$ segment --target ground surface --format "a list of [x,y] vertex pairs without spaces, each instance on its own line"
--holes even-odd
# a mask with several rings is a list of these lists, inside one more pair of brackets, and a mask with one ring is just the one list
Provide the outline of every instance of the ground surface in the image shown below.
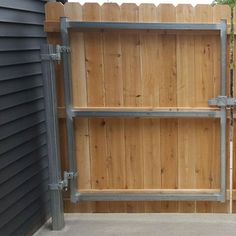
[[50,231],[50,222],[40,229],[34,236],[51,236],[55,235],[70,236],[138,236],[211,236],[232,236],[236,235],[236,215],[214,214],[65,214],[66,226],[62,231]]

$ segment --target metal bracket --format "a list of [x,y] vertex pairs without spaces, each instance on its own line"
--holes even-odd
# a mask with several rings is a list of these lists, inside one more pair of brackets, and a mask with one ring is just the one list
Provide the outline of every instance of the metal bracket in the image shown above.
[[208,100],[209,107],[210,106],[226,107],[230,106],[233,107],[231,106],[236,106],[236,98],[230,98],[226,96],[219,96],[216,98]]
[[67,191],[69,184],[69,180],[71,180],[77,177],[78,173],[79,172],[73,173],[75,172],[70,172],[64,171],[64,179],[58,183],[53,184],[49,184],[50,191],[51,190],[63,190]]
[[55,49],[55,52],[48,54],[41,54],[41,59],[44,60],[49,61],[47,60],[57,61],[57,63],[60,63],[61,59],[61,53],[66,52],[64,53],[68,53],[70,52],[70,48],[66,46],[64,46],[56,45],[54,51]]

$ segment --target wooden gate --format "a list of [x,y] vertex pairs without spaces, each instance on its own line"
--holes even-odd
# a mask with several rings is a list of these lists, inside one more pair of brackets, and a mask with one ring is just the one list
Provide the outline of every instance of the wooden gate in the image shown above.
[[[208,100],[217,97],[220,93],[220,46],[219,35],[215,35],[209,32],[195,33],[184,33],[162,31],[106,32],[91,32],[81,33],[72,31],[70,35],[71,43],[71,50],[73,102],[73,107],[103,109],[107,107],[114,109],[127,108],[152,110],[156,108],[175,109],[209,109]],[[83,118],[75,120],[76,151],[79,174],[79,190],[84,191],[114,191],[148,192],[154,189],[174,191],[196,191],[203,192],[210,189],[214,191],[220,188],[220,148],[219,119],[143,119],[139,118],[129,119],[89,119]],[[60,17],[67,16],[70,20],[93,21],[184,23],[219,23],[222,18],[229,20],[230,12],[227,6],[217,6],[199,5],[194,8],[189,5],[161,5],[157,7],[151,4],[142,4],[138,7],[134,4],[124,4],[120,6],[113,4],[105,4],[101,7],[97,4],[86,4],[82,6],[78,4],[69,3],[64,6],[58,3],[47,3],[46,8],[46,22],[45,27],[51,44],[60,44],[59,23]],[[66,211],[71,212],[211,212],[227,212],[227,203],[203,202],[105,202],[81,203],[77,205],[71,205],[65,196]],[[61,148],[63,168],[68,170],[66,136],[63,103],[64,105],[62,75],[62,67],[57,65],[59,115],[61,116],[60,123]]]

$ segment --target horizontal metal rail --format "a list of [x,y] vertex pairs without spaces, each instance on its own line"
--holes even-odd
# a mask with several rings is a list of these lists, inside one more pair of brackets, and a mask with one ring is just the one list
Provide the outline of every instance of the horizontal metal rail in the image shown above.
[[221,201],[222,197],[220,193],[207,193],[203,194],[189,193],[172,193],[168,194],[164,193],[160,194],[150,193],[118,193],[77,193],[74,198],[74,202],[81,201]]
[[197,24],[175,23],[142,23],[112,22],[89,22],[71,21],[67,21],[67,28],[74,29],[80,29],[78,30],[87,29],[102,29],[123,30],[188,30],[195,30],[193,31],[200,30],[206,31],[208,30],[219,31],[223,28],[221,24]]
[[108,118],[116,117],[133,118],[131,117],[150,118],[154,117],[157,118],[220,118],[221,116],[221,112],[219,111],[194,110],[188,111],[157,111],[142,111],[124,110],[126,111],[119,110],[113,111],[104,109],[103,111],[95,110],[88,110],[72,109],[71,114],[72,117],[87,117],[85,118],[94,117],[103,118],[110,117]]

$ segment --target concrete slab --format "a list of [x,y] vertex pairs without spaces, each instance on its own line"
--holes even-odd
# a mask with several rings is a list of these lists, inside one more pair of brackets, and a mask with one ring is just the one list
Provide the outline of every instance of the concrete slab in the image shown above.
[[51,231],[49,222],[42,227],[34,236],[111,236],[231,236],[236,235],[236,215],[216,214],[65,214],[66,226],[62,231]]

